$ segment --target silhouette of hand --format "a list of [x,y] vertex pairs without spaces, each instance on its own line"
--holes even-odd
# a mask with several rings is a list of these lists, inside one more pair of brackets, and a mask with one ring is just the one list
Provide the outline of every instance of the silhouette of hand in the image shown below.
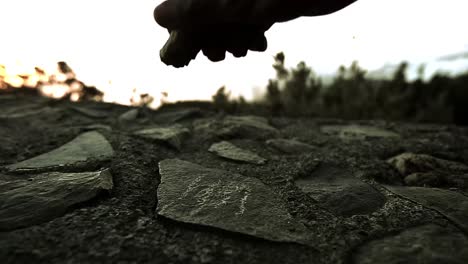
[[274,23],[286,21],[305,15],[322,15],[337,11],[356,0],[228,0],[167,0],[154,9],[154,16],[157,23],[170,31],[170,37],[160,52],[161,59],[165,64],[181,67],[188,65],[190,61],[196,57],[200,50],[212,61],[220,61],[224,59],[226,51],[230,52],[236,57],[245,57],[248,51],[265,51],[267,47],[267,41],[264,34]]

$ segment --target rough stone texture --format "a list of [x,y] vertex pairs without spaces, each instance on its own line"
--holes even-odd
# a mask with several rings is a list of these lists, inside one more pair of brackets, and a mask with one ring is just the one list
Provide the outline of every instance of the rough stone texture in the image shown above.
[[199,121],[195,123],[195,129],[203,133],[212,133],[219,137],[226,138],[242,138],[265,139],[277,136],[279,132],[277,129],[268,124],[268,120],[262,117],[252,116],[228,116],[220,120],[207,119]]
[[237,161],[244,162],[261,165],[265,163],[267,160],[250,151],[242,149],[236,146],[231,143],[226,141],[223,141],[218,143],[213,144],[209,149],[209,151],[221,157],[232,160]]
[[456,192],[435,188],[411,187],[386,186],[390,191],[405,198],[437,211],[445,216],[455,223],[458,227],[463,229],[468,235],[468,197]]
[[172,126],[166,127],[158,127],[150,128],[142,130],[136,132],[135,135],[145,138],[158,141],[164,142],[177,149],[180,150],[182,146],[183,142],[190,134],[190,130],[181,125],[177,124]]
[[91,131],[82,134],[66,144],[56,149],[49,152],[21,162],[7,166],[5,167],[9,170],[19,170],[24,171],[33,170],[45,170],[63,167],[69,167],[77,165],[81,165],[88,162],[108,161],[114,156],[114,150],[104,136],[97,132]]
[[279,150],[284,153],[291,154],[297,154],[316,151],[316,147],[296,140],[286,139],[272,139],[267,141],[267,145],[271,146],[274,148]]
[[329,134],[338,134],[340,138],[345,139],[358,139],[363,140],[361,139],[378,138],[400,138],[399,134],[388,130],[386,130],[371,126],[357,125],[327,125],[321,127],[321,132]]
[[310,176],[296,180],[296,185],[303,191],[311,196],[337,215],[348,216],[363,214],[369,214],[379,209],[384,205],[386,200],[384,196],[368,184],[358,179],[352,177],[350,173],[345,170],[329,164],[322,164]]
[[442,263],[447,263],[460,264],[468,262],[468,239],[462,234],[450,228],[446,228],[432,224],[428,224],[406,230],[398,234],[373,241],[359,248],[353,259],[355,264],[365,264],[384,263],[388,264],[409,263],[431,263],[435,264]]
[[106,171],[79,173],[48,173],[32,176],[28,179],[9,181],[0,181],[0,230],[9,230],[41,223],[62,215],[73,206],[90,200],[94,198],[103,191],[110,191],[113,186],[112,176],[107,169]]
[[192,163],[176,159],[160,161],[159,170],[161,177],[161,183],[158,189],[158,214],[177,221],[214,227],[234,232],[242,233],[274,241],[306,243],[305,228],[294,220],[276,194],[257,179],[248,177],[219,170],[205,168]]
[[[341,140],[337,134],[327,135],[319,130],[324,125],[346,126],[354,123],[341,120],[310,118],[270,117],[268,122],[263,118],[252,117],[264,125],[270,123],[269,129],[243,128],[220,136],[216,134],[224,127],[223,113],[213,113],[213,107],[205,103],[190,103],[168,104],[155,111],[145,108],[137,122],[129,122],[124,126],[118,126],[118,116],[131,108],[89,101],[77,103],[26,96],[4,97],[0,90],[0,114],[17,109],[31,109],[38,105],[51,108],[51,115],[45,113],[0,120],[0,165],[5,166],[40,155],[64,144],[85,130],[98,129],[114,147],[115,153],[109,162],[85,162],[85,166],[75,166],[68,168],[47,168],[56,172],[88,172],[100,167],[109,168],[115,184],[109,196],[99,196],[85,202],[70,206],[64,214],[39,224],[0,232],[0,263],[190,263],[309,264],[350,263],[354,260],[365,260],[367,255],[374,263],[385,263],[390,253],[399,259],[401,263],[415,263],[413,256],[420,256],[421,263],[431,263],[415,244],[419,243],[440,255],[449,253],[455,263],[467,263],[458,239],[467,234],[461,224],[468,222],[462,218],[463,199],[468,198],[468,192],[449,184],[445,187],[450,195],[435,195],[433,189],[421,188],[416,192],[410,189],[408,196],[415,193],[425,201],[434,201],[433,208],[388,190],[381,184],[404,185],[407,176],[402,175],[386,160],[403,152],[422,153],[442,159],[468,165],[468,128],[445,125],[421,125],[410,123],[363,120],[358,122],[363,126],[389,128],[402,136],[385,138],[363,137],[358,140]],[[191,181],[180,180],[180,188],[187,187],[195,177],[210,168],[205,185],[199,185],[190,195],[222,202],[220,198],[229,195],[219,191],[204,195],[215,176],[223,175],[220,185],[209,188],[230,191],[240,186],[239,181],[254,181],[262,191],[252,192],[247,199],[246,210],[268,207],[269,216],[253,214],[245,223],[222,221],[238,211],[243,192],[227,200],[234,207],[224,215],[222,206],[214,211],[222,225],[232,227],[231,232],[216,227],[196,223],[186,224],[156,214],[161,202],[158,191],[160,180],[168,179],[157,173],[159,162],[169,158],[176,158],[190,161],[203,167],[200,171],[182,168]],[[271,227],[285,211],[305,227],[300,232],[300,236],[307,237],[307,245],[295,243],[281,243],[240,233],[248,225]],[[157,123],[169,125],[180,124],[193,129],[179,153],[163,146],[157,140],[143,140],[129,131],[137,131]],[[253,151],[269,161],[262,165],[224,161],[207,151],[212,144],[226,139],[242,148]],[[430,232],[431,241],[410,239],[407,246],[386,242],[384,246],[368,246],[407,232],[414,234],[426,232],[412,229],[429,223],[443,227],[436,232]],[[314,151],[290,155],[267,146],[264,141],[277,138],[294,139],[316,146]],[[36,171],[22,174],[0,167],[0,186],[15,185],[19,178],[29,185],[28,176],[40,174]],[[70,106],[106,112],[108,117],[100,119],[92,118],[71,110]],[[185,210],[179,212],[183,217],[194,210],[197,199],[173,204]],[[380,200],[367,187],[360,193],[364,181],[384,195],[385,203],[380,207],[374,202]],[[298,186],[295,181],[312,181],[308,195]],[[264,228],[265,234],[283,238],[291,235]],[[192,217],[205,212],[204,219],[213,219],[212,210],[205,207]],[[336,174],[323,172],[324,165],[340,169]],[[451,255],[445,241],[450,241],[458,251]],[[409,255],[397,253],[413,246],[417,249]],[[429,180],[431,172],[413,172]],[[444,243],[438,249],[426,243]],[[3,199],[3,188],[0,192],[0,204],[10,198]],[[198,114],[191,114],[193,107],[199,108]],[[371,214],[365,208],[377,208]],[[369,197],[370,206],[362,198]],[[258,204],[258,208],[252,207],[248,203]],[[354,213],[348,208],[359,208]],[[448,262],[443,259],[437,263]]]
[[404,153],[388,160],[388,163],[394,166],[399,173],[404,177],[404,180],[407,185],[418,186],[422,186],[441,187],[446,186],[464,189],[468,189],[468,166],[457,162],[436,158],[432,156],[424,154]]

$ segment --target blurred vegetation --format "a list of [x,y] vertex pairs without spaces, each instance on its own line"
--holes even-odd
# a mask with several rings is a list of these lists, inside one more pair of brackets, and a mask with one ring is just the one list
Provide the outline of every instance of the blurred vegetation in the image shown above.
[[229,112],[245,112],[251,111],[262,112],[267,115],[321,117],[351,119],[379,119],[421,122],[452,123],[463,125],[468,125],[468,72],[454,76],[437,73],[428,80],[423,80],[424,67],[420,67],[417,79],[410,81],[407,77],[408,63],[402,62],[393,74],[392,78],[384,79],[370,78],[366,76],[366,71],[359,66],[357,62],[353,62],[349,67],[341,66],[338,70],[332,81],[325,84],[319,76],[305,62],[301,62],[294,68],[288,70],[285,66],[285,56],[282,52],[274,57],[273,67],[276,72],[275,78],[269,80],[266,91],[262,98],[248,104],[244,100],[230,99],[229,94],[223,86],[212,98],[217,109]]

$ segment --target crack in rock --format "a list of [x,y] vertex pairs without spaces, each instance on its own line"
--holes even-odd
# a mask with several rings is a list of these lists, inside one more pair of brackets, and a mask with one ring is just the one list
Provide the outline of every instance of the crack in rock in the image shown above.
[[282,200],[269,188],[256,178],[252,178],[220,170],[206,168],[189,162],[176,159],[170,159],[159,162],[159,170],[161,177],[161,182],[158,188],[158,202],[157,214],[181,222],[213,227],[233,232],[241,233],[269,240],[281,242],[293,242],[307,244],[309,239],[305,227],[294,219],[288,212]]

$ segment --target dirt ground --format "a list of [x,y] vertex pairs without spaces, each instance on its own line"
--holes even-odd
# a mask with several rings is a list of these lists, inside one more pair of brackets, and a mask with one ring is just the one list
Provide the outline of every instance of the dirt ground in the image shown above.
[[[259,120],[250,117],[239,120],[215,111],[180,104],[155,110],[92,102],[75,103],[30,96],[3,94],[0,98],[0,192],[11,191],[11,183],[24,182],[40,173],[77,173],[109,169],[113,184],[111,191],[100,192],[86,200],[67,205],[64,212],[17,228],[4,225],[0,232],[0,263],[292,263],[468,263],[468,170],[468,129],[449,125],[419,124],[379,121],[359,121],[274,117]],[[269,240],[267,236],[257,236],[240,226],[223,228],[227,221],[235,221],[213,209],[210,220],[217,224],[207,224],[195,216],[184,222],[173,215],[160,215],[158,189],[165,176],[157,164],[166,159],[179,159],[207,168],[252,178],[268,188],[284,206],[286,214],[304,227],[307,242],[287,242]],[[8,166],[54,150],[72,141],[80,135],[93,130],[101,134],[113,149],[112,158],[89,160],[72,165],[13,171]],[[207,150],[216,142],[228,141],[239,148],[264,158],[266,162],[261,165],[223,157]],[[184,128],[184,136],[170,135],[169,139],[153,139],[136,134],[143,129],[172,127],[177,123]],[[430,155],[434,162],[424,163],[415,158],[408,173],[388,160],[403,153]],[[258,219],[253,212],[250,217],[242,220],[239,225],[266,222],[274,223],[278,219]],[[0,199],[0,222],[3,213],[14,216],[20,214]],[[173,207],[173,211],[181,212],[177,204],[161,201]],[[20,200],[23,205],[31,201]]]

